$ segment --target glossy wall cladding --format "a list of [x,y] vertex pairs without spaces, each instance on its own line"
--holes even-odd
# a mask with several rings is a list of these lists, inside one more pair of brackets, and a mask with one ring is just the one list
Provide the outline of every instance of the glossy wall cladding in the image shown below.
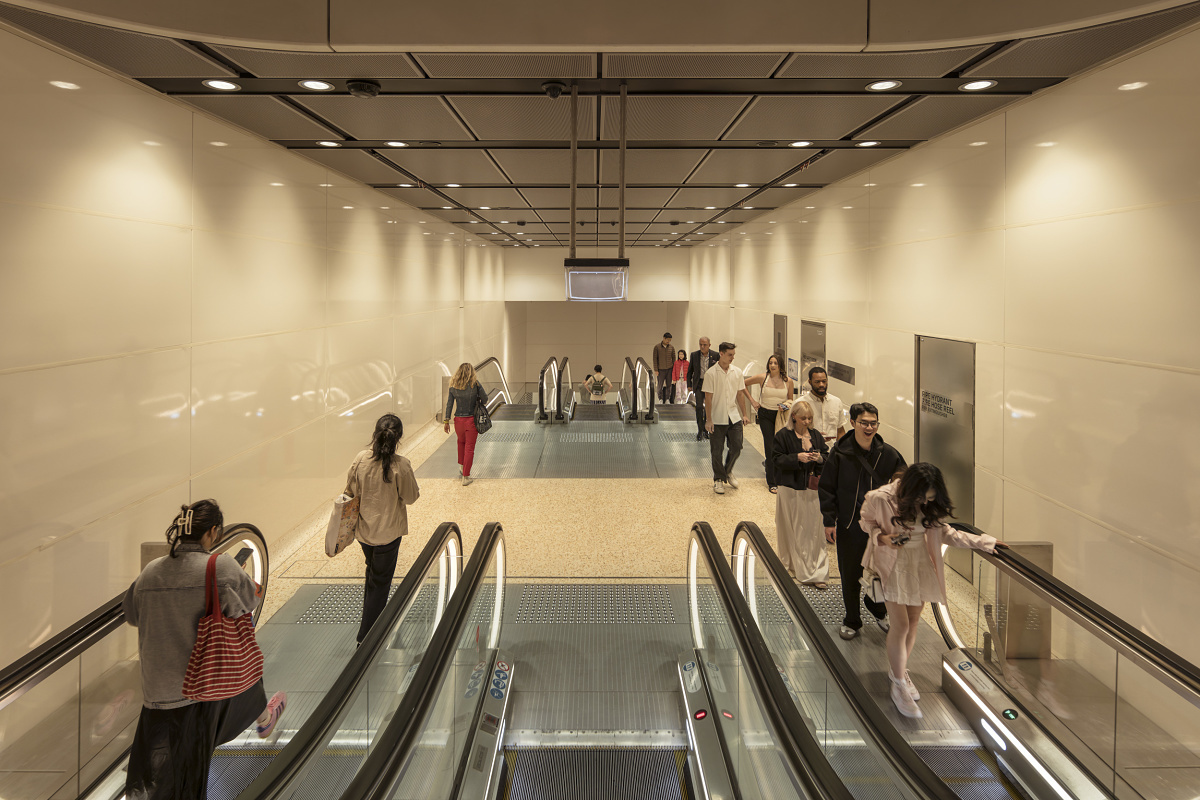
[[348,462],[369,438],[380,413],[397,412],[411,430],[432,419],[439,404],[440,377],[464,359],[509,358],[502,252],[463,240],[463,233],[330,170],[7,31],[0,33],[0,99],[12,142],[0,151],[0,588],[0,605],[25,609],[36,596],[36,614],[4,616],[0,624],[0,663],[7,664],[125,589],[138,572],[140,542],[160,539],[179,504],[211,495],[221,503],[228,521],[254,522],[274,542],[338,491]]
[[912,456],[915,334],[976,342],[975,444],[977,523],[1010,541],[1053,541],[1057,575],[1194,662],[1200,662],[1189,598],[1200,589],[1200,494],[1190,489],[1199,474],[1200,424],[1192,410],[1200,404],[1200,269],[1200,151],[1193,145],[1200,116],[1200,93],[1192,78],[1200,68],[1200,30],[1193,30],[1041,94],[740,226],[692,254],[689,332],[736,340],[740,357],[762,360],[770,350],[773,314],[789,315],[789,335],[803,318],[827,323],[828,358],[856,368],[854,385],[833,380],[830,389],[847,401],[870,400],[880,408],[883,437]]

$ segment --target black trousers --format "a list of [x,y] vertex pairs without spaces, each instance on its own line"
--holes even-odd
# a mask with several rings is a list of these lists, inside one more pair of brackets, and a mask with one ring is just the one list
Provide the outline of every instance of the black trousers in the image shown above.
[[843,529],[839,526],[837,533],[836,548],[842,583],[842,594],[846,613],[843,619],[843,624],[858,631],[863,626],[859,601],[860,595],[868,610],[877,618],[882,619],[886,614],[886,606],[882,603],[876,603],[863,595],[859,581],[863,573],[861,562],[868,543],[868,536],[856,520],[848,529]]
[[[743,425],[739,422],[728,424],[715,424],[710,440],[710,450],[714,481],[727,481],[731,473],[743,446]],[[725,446],[728,441],[728,455],[725,454]]]
[[660,402],[665,404],[669,401],[670,391],[672,384],[671,377],[672,369],[657,369],[657,396]]
[[705,431],[706,419],[706,415],[704,403],[704,395],[703,390],[694,390],[695,408],[696,418],[698,429],[698,433],[703,434]]
[[256,685],[238,696],[225,700],[195,703],[175,709],[156,709],[142,708],[130,752],[126,788],[127,800],[175,800],[182,798],[205,800],[211,759],[216,747],[232,740],[252,725],[268,705],[263,685],[260,680]]
[[370,545],[359,542],[365,556],[366,568],[363,611],[359,630],[356,639],[361,643],[387,603],[398,556],[398,551],[401,541],[399,537],[392,542],[384,545]]
[[757,413],[757,423],[763,436],[765,460],[765,470],[766,480],[769,487],[777,487],[777,477],[773,454],[775,435],[775,427],[779,410],[760,408]]

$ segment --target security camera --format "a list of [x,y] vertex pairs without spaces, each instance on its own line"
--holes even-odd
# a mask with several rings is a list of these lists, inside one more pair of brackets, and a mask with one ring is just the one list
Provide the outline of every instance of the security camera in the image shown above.
[[518,227],[523,227],[526,225],[526,221],[522,220],[517,222]]
[[543,83],[541,87],[551,99],[558,99],[568,87],[563,83],[559,81],[550,81]]
[[669,225],[673,226],[677,226],[680,224],[678,220],[673,220],[669,222]]
[[381,85],[373,81],[361,80],[363,81],[347,81],[347,88],[352,96],[360,98],[374,98],[380,93]]

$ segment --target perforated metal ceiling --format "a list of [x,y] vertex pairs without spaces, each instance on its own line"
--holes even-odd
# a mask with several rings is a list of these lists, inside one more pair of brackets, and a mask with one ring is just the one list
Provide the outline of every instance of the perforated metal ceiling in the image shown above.
[[[1200,20],[1200,2],[1136,18],[1067,33],[945,50],[892,53],[298,53],[180,41],[74,21],[0,3],[0,19],[131,77],[397,198],[500,243],[564,243],[570,226],[570,98],[545,96],[543,81],[579,86],[578,218],[581,243],[616,241],[620,122],[620,85],[627,85],[626,236],[630,245],[698,244],[738,222],[756,218],[907,148],[990,113],[1010,102]],[[346,81],[377,81],[381,95],[366,99],[350,96]],[[995,78],[999,85],[976,95],[958,88],[969,78]],[[233,79],[241,92],[223,94],[201,84],[202,79]],[[903,84],[887,92],[867,91],[868,82],[897,79]],[[307,91],[298,84],[305,79],[328,80],[328,92]],[[855,146],[868,139],[881,143],[870,149]]]

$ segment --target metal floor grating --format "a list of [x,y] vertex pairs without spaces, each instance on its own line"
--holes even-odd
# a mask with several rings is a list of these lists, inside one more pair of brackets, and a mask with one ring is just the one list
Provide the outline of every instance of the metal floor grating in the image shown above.
[[[677,443],[692,443],[701,444],[696,438],[696,431],[685,431],[687,432],[660,430],[655,432],[653,439],[655,441]],[[702,453],[708,454],[709,450],[706,444]]]
[[572,424],[583,421],[619,421],[619,408],[614,404],[598,404],[585,403],[576,405],[573,414]]
[[[363,585],[328,585],[307,610],[296,620],[296,624],[357,624],[361,621],[363,604],[364,590]],[[397,587],[393,585],[389,592],[389,598],[393,595]],[[421,602],[420,594],[416,602]]]
[[666,586],[618,584],[524,584],[522,589],[514,623],[568,624],[589,623],[614,624],[675,624],[677,621],[670,593]]
[[602,443],[635,442],[634,434],[625,432],[572,432],[559,433],[558,442],[585,443]]
[[495,429],[484,434],[490,443],[540,443],[543,437],[540,432],[523,432],[499,429]]
[[685,800],[688,796],[687,750],[660,748],[556,748],[507,748],[505,752],[508,768],[499,795],[512,800],[592,800],[616,800],[648,798],[652,800]]

